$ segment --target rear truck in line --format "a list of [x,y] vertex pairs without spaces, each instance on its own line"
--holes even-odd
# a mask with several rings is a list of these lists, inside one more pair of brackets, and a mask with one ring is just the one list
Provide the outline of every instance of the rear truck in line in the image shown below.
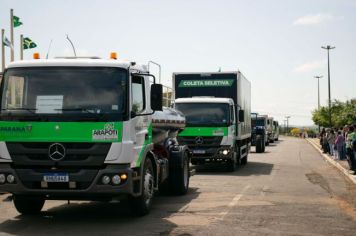
[[256,113],[251,113],[251,124],[252,128],[251,145],[255,146],[256,152],[257,153],[261,153],[265,152],[265,148],[267,141],[268,143],[267,137],[268,139],[266,127],[267,125],[267,121],[266,117],[262,116],[260,116]]
[[203,164],[209,162],[222,162],[227,163],[228,171],[234,171],[239,164],[246,164],[251,143],[251,120],[250,116],[251,98],[251,89],[250,82],[239,72],[215,72],[211,73],[173,73],[174,105],[176,109],[181,111],[186,117],[186,128],[178,136],[178,142],[183,145],[187,145],[193,153],[191,160],[192,164]]
[[267,127],[268,143],[265,145],[269,145],[269,143],[274,143],[274,130],[273,117],[267,117]]
[[84,58],[41,59],[10,63],[5,72],[1,87],[0,140],[0,191],[13,194],[14,207],[22,214],[33,214],[42,210],[45,200],[93,200],[106,201],[127,199],[136,215],[143,215],[149,213],[155,192],[163,187],[179,195],[187,192],[191,173],[189,166],[191,153],[186,145],[178,145],[176,138],[177,134],[182,131],[185,125],[185,119],[182,113],[171,108],[162,108],[162,85],[156,84],[154,76],[148,73],[146,66],[130,62],[122,62],[113,58],[109,60],[94,58]]
[[273,121],[274,136],[274,141],[278,141],[279,139],[279,125],[278,121]]

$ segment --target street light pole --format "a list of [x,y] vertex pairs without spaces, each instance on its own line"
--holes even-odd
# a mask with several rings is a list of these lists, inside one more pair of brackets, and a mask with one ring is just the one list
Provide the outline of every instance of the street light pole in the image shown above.
[[286,116],[285,119],[286,117],[287,125],[287,133],[288,135],[289,125],[289,118],[292,116]]
[[[320,88],[319,79],[324,77],[322,76],[314,76],[314,78],[316,78],[318,82],[318,110],[320,110]],[[320,123],[318,126],[319,134],[320,132]]]
[[322,46],[321,48],[327,50],[328,64],[328,99],[329,115],[329,125],[330,129],[332,127],[331,110],[331,96],[330,79],[330,66],[329,51],[335,48],[335,47],[328,45],[326,47]]

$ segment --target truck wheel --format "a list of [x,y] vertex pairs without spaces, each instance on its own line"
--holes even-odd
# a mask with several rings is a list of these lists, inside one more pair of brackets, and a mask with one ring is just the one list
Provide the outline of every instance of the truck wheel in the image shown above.
[[172,193],[176,195],[182,195],[186,194],[189,188],[190,169],[189,164],[189,158],[187,152],[183,152],[185,153],[182,153],[183,163],[183,167],[178,167],[171,169],[170,168],[169,177],[169,185]]
[[265,146],[269,146],[269,139],[265,144]]
[[263,140],[262,143],[262,153],[265,152],[265,144]]
[[274,143],[274,139],[273,139],[269,141],[272,143]]
[[142,183],[142,192],[141,196],[137,197],[130,197],[130,202],[131,208],[136,216],[141,216],[145,215],[149,213],[154,195],[154,173],[151,160],[147,157],[144,163]]
[[227,160],[227,171],[232,172],[234,172],[236,169],[237,163],[237,159],[236,161],[237,157],[236,158],[237,154],[235,151],[233,154],[233,158]]
[[245,156],[245,157],[241,159],[241,165],[246,165],[248,161],[248,155]]
[[32,215],[40,213],[44,205],[45,201],[45,199],[41,197],[34,197],[28,196],[14,195],[13,197],[14,205],[18,212],[24,215]]
[[256,140],[256,153],[262,153],[263,151],[264,144],[264,140],[260,137],[257,137]]

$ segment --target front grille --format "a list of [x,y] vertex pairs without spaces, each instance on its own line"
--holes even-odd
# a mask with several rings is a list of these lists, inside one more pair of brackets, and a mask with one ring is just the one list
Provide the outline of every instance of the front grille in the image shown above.
[[[181,136],[177,138],[180,145],[187,145],[190,147],[195,147],[199,146],[200,147],[219,147],[223,138],[223,136]],[[196,138],[198,137],[202,138],[203,142],[198,144],[196,142]]]
[[66,155],[62,160],[58,161],[52,160],[49,156],[49,146],[54,143],[36,142],[7,142],[6,144],[10,155],[12,159],[15,166],[52,166],[71,167],[75,166],[82,167],[88,166],[89,167],[98,166],[102,166],[111,146],[111,143],[61,143],[65,148]]

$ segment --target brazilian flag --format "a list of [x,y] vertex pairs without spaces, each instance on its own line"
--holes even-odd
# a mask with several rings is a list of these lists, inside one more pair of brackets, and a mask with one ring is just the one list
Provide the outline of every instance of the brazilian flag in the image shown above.
[[26,49],[30,49],[38,47],[36,46],[38,45],[29,38],[27,37],[23,39],[23,48]]
[[13,16],[13,25],[14,27],[18,27],[22,25],[24,23],[21,22],[19,17],[15,16]]

